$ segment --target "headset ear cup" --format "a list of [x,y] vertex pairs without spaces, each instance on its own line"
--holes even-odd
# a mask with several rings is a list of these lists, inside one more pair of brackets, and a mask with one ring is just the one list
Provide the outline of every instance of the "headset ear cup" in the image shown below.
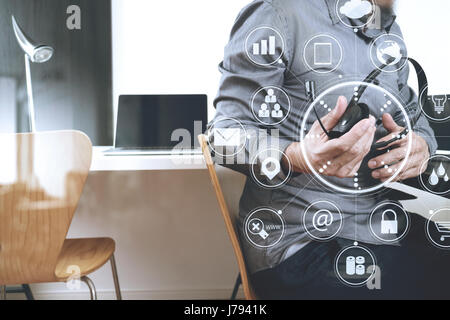
[[361,103],[358,104],[358,105],[361,111],[361,120],[369,118],[370,114],[370,110],[367,104]]

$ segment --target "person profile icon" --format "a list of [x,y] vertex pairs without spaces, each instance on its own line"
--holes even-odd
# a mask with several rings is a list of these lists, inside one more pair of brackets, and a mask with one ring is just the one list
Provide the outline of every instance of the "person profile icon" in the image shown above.
[[279,105],[278,103],[274,105],[274,110],[272,112],[272,118],[276,119],[280,119],[284,117],[284,114],[282,110],[281,109],[280,103]]
[[259,112],[259,117],[262,118],[269,118],[270,116],[270,112],[268,108],[268,105],[264,103],[264,104],[261,105],[261,108]]
[[275,93],[273,89],[269,89],[267,92],[267,96],[265,97],[265,101],[267,104],[276,103],[277,103],[277,96],[276,98]]

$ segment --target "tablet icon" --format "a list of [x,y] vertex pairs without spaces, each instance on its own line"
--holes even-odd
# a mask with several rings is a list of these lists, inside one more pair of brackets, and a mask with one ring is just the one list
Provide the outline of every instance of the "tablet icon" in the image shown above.
[[324,43],[318,42],[320,43],[314,43],[314,65],[319,66],[331,66],[333,62],[332,60],[333,58],[333,48],[332,43],[328,42]]

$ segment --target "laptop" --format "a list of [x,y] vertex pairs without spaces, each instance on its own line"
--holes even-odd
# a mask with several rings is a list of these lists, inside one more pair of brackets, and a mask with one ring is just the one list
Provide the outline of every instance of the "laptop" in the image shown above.
[[116,135],[114,148],[106,151],[104,155],[129,155],[182,154],[202,154],[201,149],[197,141],[197,136],[205,132],[207,124],[207,95],[121,95],[119,99]]

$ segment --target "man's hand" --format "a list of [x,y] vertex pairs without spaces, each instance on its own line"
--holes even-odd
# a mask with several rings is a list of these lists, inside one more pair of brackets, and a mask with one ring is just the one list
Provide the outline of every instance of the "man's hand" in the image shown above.
[[[393,174],[399,170],[407,154],[408,144],[408,139],[412,138],[412,149],[406,165],[394,181],[398,181],[416,177],[423,173],[427,166],[422,166],[430,157],[428,146],[425,140],[413,132],[411,132],[408,136],[401,140],[395,142],[390,145],[391,151],[375,158],[369,161],[369,169],[378,169],[372,172],[373,178],[378,179],[384,182],[393,176]],[[383,142],[391,140],[393,135],[394,136],[401,134],[405,129],[397,125],[390,114],[383,114],[383,124],[385,128],[390,134],[379,141],[379,142]]]
[[[375,119],[371,117],[361,121],[353,127],[351,131],[346,134],[339,139],[329,140],[328,136],[324,133],[318,121],[314,123],[310,131],[302,142],[298,143],[294,143],[287,148],[286,153],[293,167],[294,171],[304,173],[311,173],[303,157],[301,143],[303,143],[310,163],[314,167],[316,171],[324,175],[342,178],[347,178],[354,177],[358,171],[364,158],[370,151],[373,142],[376,129],[375,124]],[[345,112],[348,104],[345,97],[339,97],[336,108],[322,119],[321,119],[327,131],[332,130],[338,123],[340,119]]]

